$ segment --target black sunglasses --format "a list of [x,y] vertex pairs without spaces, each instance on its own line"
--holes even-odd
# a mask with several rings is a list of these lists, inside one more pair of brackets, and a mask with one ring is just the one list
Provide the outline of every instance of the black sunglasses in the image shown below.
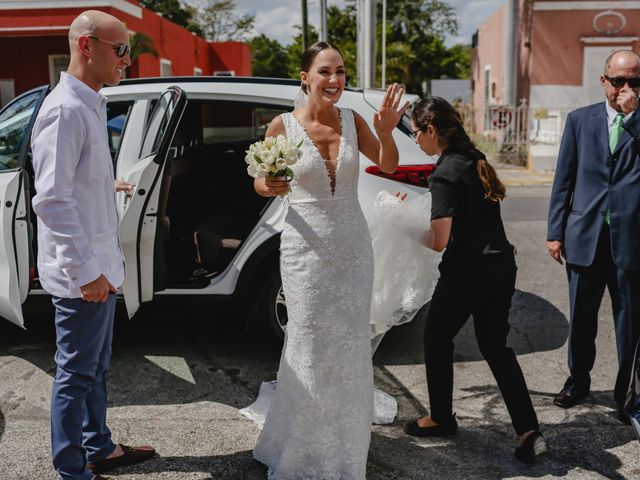
[[88,36],[88,38],[105,43],[118,47],[113,49],[118,53],[116,53],[119,58],[123,58],[125,55],[129,55],[131,51],[131,48],[129,44],[120,44],[112,42],[93,36]]
[[627,84],[628,84],[630,88],[636,88],[640,87],[640,77],[629,77],[631,78],[623,77],[610,77],[604,74],[604,78],[611,83],[612,86],[616,88],[620,88]]

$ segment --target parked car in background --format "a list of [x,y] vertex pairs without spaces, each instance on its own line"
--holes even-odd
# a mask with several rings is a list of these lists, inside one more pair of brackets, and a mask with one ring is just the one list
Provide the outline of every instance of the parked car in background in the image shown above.
[[[255,304],[260,317],[277,337],[282,337],[287,321],[286,304],[282,291],[279,270],[279,238],[286,212],[286,202],[279,198],[263,198],[253,191],[253,180],[246,172],[245,151],[251,143],[263,138],[269,123],[274,117],[293,108],[293,101],[299,89],[298,81],[242,77],[166,77],[125,80],[119,86],[102,89],[109,101],[107,129],[116,176],[136,185],[133,195],[117,193],[117,206],[121,215],[120,238],[127,265],[127,275],[121,291],[129,316],[134,316],[141,303],[152,301],[155,295],[200,295],[239,300],[241,305]],[[0,316],[23,326],[22,306],[29,292],[43,293],[38,282],[35,260],[37,253],[35,218],[30,206],[33,195],[33,172],[29,146],[31,129],[37,113],[49,89],[44,87],[24,93],[0,111],[0,196],[2,200],[2,240],[0,244]],[[427,178],[434,164],[425,165],[423,153],[410,137],[411,122],[407,114],[393,134],[400,153],[401,166],[395,174],[386,174],[362,157],[358,193],[365,216],[369,219],[375,196],[381,189],[413,195],[427,193]],[[347,88],[339,104],[354,110],[370,123],[384,92]]]

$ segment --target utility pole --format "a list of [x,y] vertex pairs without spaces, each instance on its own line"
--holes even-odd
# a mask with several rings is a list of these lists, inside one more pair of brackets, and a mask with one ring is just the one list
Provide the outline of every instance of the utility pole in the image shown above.
[[357,69],[359,86],[363,88],[371,88],[375,86],[375,82],[376,24],[376,0],[357,0]]
[[506,68],[504,74],[503,93],[503,103],[512,106],[517,106],[517,63],[518,53],[517,49],[518,41],[519,11],[519,0],[508,0],[506,6],[505,25],[505,35],[504,60]]
[[328,42],[327,16],[327,0],[320,0],[319,5],[320,3],[320,29],[319,40],[321,41]]
[[308,15],[307,0],[302,0],[302,17],[303,51],[306,50],[309,45],[308,19]]
[[381,88],[384,89],[386,88],[386,24],[387,4],[387,0],[382,0],[382,43],[381,50],[382,48],[381,57]]

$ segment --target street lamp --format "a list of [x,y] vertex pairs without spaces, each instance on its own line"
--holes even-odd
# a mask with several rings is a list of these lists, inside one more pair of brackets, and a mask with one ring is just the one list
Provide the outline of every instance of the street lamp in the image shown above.
[[327,0],[320,0],[319,5],[320,3],[320,29],[319,40],[324,42],[328,41],[327,17]]
[[375,83],[375,79],[376,23],[376,0],[357,0],[357,66],[359,83],[362,88],[372,88]]
[[308,15],[307,0],[302,0],[302,17],[303,51],[305,51],[309,45],[308,22]]
[[381,88],[385,90],[386,84],[386,22],[387,0],[382,0],[382,34],[381,57],[382,55],[381,64]]

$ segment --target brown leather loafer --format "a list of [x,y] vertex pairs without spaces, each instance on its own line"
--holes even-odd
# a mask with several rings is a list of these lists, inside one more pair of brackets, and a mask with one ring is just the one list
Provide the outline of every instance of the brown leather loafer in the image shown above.
[[99,462],[87,464],[88,469],[95,474],[105,472],[119,467],[131,465],[143,462],[151,458],[155,455],[155,449],[151,447],[132,447],[121,444],[119,444],[125,454],[115,457],[105,459]]

